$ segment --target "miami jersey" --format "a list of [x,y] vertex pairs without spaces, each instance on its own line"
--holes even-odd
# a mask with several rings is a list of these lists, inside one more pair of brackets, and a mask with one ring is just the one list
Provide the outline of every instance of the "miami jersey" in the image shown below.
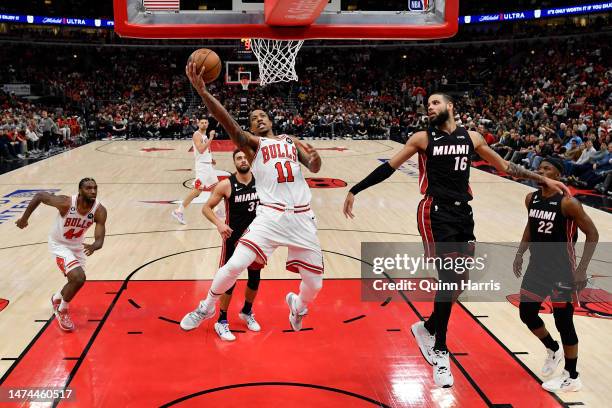
[[98,200],[96,200],[90,211],[85,214],[79,214],[77,207],[77,195],[71,196],[71,205],[65,217],[58,213],[55,222],[49,235],[49,241],[54,243],[73,248],[82,248],[86,232],[94,222],[94,214],[100,204]]
[[280,207],[297,209],[309,206],[311,199],[311,192],[302,172],[298,157],[297,147],[291,138],[286,135],[281,135],[276,138],[261,137],[257,151],[251,165],[252,172],[257,182],[257,193],[262,204],[280,205]]

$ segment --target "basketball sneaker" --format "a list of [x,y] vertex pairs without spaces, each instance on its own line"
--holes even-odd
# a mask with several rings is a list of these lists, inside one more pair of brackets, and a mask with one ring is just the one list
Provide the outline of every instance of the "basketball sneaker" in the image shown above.
[[181,224],[186,225],[186,221],[185,221],[183,212],[179,211],[177,210],[179,209],[174,209],[171,214],[173,218],[174,218]]
[[448,388],[453,385],[454,381],[450,368],[449,354],[448,351],[434,350],[432,359],[434,364],[433,367],[433,373],[434,381],[437,386],[444,388]]
[[289,308],[290,313],[289,314],[289,321],[293,330],[297,332],[301,330],[302,326],[302,321],[303,317],[308,313],[307,309],[303,310],[304,311],[298,313],[296,306],[297,296],[294,292],[289,292],[286,296],[286,302]]
[[52,310],[54,314],[57,312],[61,303],[61,301],[59,298],[58,300],[54,300],[53,295],[51,298]]
[[559,346],[559,348],[556,352],[550,349],[546,349],[547,356],[541,371],[542,375],[547,377],[553,374],[556,370],[560,364],[563,359],[564,361],[564,353],[562,347]]
[[224,320],[220,322],[216,322],[214,325],[214,328],[216,332],[221,339],[225,341],[232,341],[237,340],[235,336],[230,330],[228,322]]
[[549,380],[543,383],[542,386],[544,389],[550,392],[572,392],[579,391],[582,387],[580,376],[575,379],[571,378],[568,371],[564,370],[562,375],[558,377]]
[[435,342],[435,335],[431,335],[425,327],[425,322],[421,321],[415,323],[411,326],[411,330],[414,337],[424,358],[430,365],[434,365],[433,358],[433,349]]
[[200,325],[202,321],[212,317],[215,313],[215,309],[214,305],[208,310],[203,307],[202,300],[197,308],[193,311],[185,315],[181,321],[180,326],[183,330],[187,331],[192,330],[196,328]]
[[260,332],[261,328],[258,322],[255,320],[254,313],[245,314],[245,313],[240,312],[239,314],[239,318],[245,322],[247,326],[248,329],[255,332]]
[[63,330],[67,332],[71,332],[75,330],[75,326],[69,315],[68,310],[60,311],[58,310],[55,314],[59,327]]

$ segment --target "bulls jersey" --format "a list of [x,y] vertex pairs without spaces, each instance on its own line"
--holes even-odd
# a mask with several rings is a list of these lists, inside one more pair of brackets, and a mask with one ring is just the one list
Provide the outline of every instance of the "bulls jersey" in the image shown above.
[[[204,153],[200,153],[196,147],[195,143],[192,143],[194,152],[196,173],[201,170],[205,171],[210,168],[210,166],[212,163],[212,155],[209,148],[204,151]],[[197,137],[201,137],[202,143],[204,144],[208,142],[208,137],[204,134],[199,131],[195,131]]]
[[226,207],[226,222],[233,231],[232,236],[228,239],[233,240],[237,240],[243,233],[251,223],[255,217],[256,213],[256,209],[259,202],[258,195],[255,186],[255,178],[253,177],[250,183],[246,185],[241,183],[237,179],[235,172],[229,178],[231,189],[230,197],[225,199]]
[[49,236],[50,241],[61,245],[73,248],[82,248],[86,231],[94,222],[94,218],[95,212],[100,204],[98,200],[96,200],[90,211],[84,215],[79,213],[77,207],[77,195],[71,196],[71,205],[65,217],[58,213],[56,220]]
[[577,227],[575,221],[565,217],[562,212],[561,205],[563,194],[556,194],[548,198],[542,197],[542,190],[534,192],[528,206],[528,222],[530,237],[530,265],[535,264],[557,271],[561,274],[566,274],[575,270],[575,255],[574,244],[577,239]]
[[258,148],[251,166],[253,175],[257,181],[257,190],[259,198],[262,204],[276,204],[286,208],[301,208],[310,205],[311,192],[302,172],[298,157],[297,147],[291,138],[285,135],[279,135],[278,139],[261,137]]
[[462,127],[458,127],[450,134],[436,128],[427,129],[428,141],[427,149],[423,152],[419,152],[419,184],[421,193],[442,200],[466,202],[472,199],[472,194],[469,184],[471,157],[474,152],[474,147],[467,130]]

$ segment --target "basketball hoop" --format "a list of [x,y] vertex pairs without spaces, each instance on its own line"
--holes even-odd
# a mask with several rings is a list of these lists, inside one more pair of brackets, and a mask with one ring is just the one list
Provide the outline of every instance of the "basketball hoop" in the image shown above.
[[305,41],[301,40],[280,40],[257,38],[253,38],[251,41],[252,50],[258,60],[261,84],[263,86],[271,83],[297,81],[298,77],[295,68],[297,54]]
[[243,91],[248,91],[248,88],[251,81],[248,77],[244,77],[240,79],[240,83],[242,87]]

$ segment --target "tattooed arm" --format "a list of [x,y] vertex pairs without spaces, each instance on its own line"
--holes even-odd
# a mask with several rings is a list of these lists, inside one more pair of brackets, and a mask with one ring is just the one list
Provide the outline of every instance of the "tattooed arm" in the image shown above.
[[533,180],[540,184],[545,184],[555,191],[560,192],[567,196],[571,196],[569,189],[564,184],[559,181],[547,178],[529,170],[525,169],[517,164],[506,161],[490,148],[482,136],[478,132],[472,131],[468,131],[475,149],[478,154],[498,171],[506,173],[516,178],[523,179]]

